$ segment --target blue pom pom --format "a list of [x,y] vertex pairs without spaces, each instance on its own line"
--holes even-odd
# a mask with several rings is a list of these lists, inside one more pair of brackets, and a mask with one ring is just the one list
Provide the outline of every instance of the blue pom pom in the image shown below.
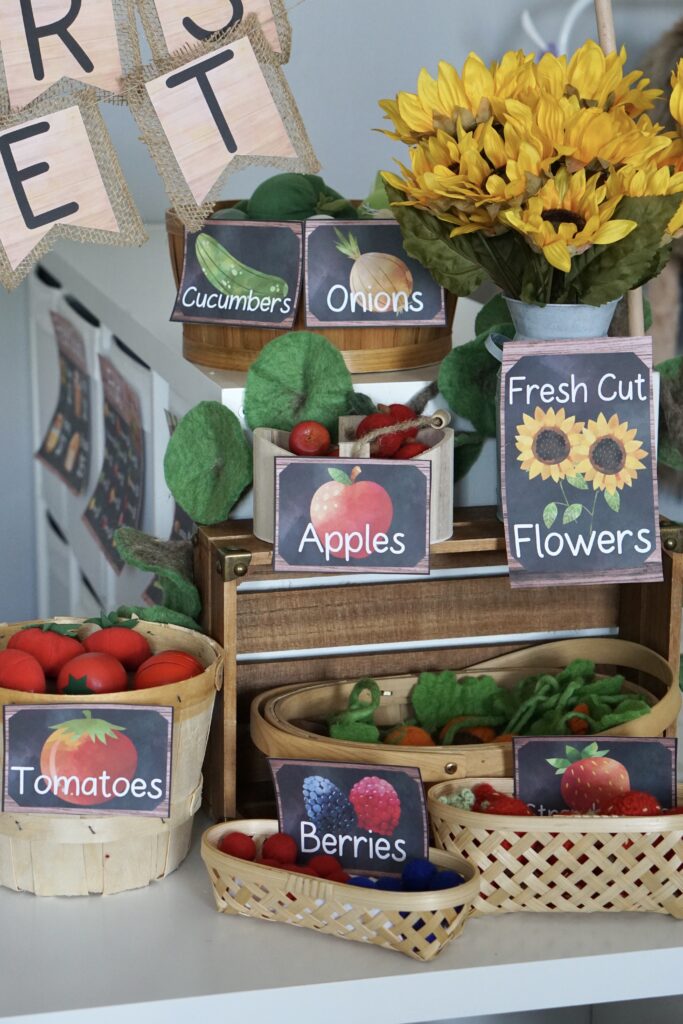
[[355,876],[350,879],[348,883],[350,885],[354,885],[360,887],[371,888],[375,888],[375,884],[370,878],[363,876]]
[[441,870],[431,879],[430,890],[440,890],[460,886],[464,881],[463,877],[457,872],[450,870]]
[[377,890],[392,891],[402,891],[403,887],[402,881],[400,878],[392,877],[382,877],[377,879],[375,886]]
[[403,870],[402,875],[403,886],[406,891],[424,891],[430,889],[432,880],[437,873],[437,868],[428,860],[424,858],[417,858],[407,863]]

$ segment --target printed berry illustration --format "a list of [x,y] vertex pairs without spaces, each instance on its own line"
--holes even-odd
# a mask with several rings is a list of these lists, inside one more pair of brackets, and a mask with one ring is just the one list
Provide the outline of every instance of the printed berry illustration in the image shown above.
[[344,534],[359,533],[362,538],[360,549],[350,551],[352,558],[365,558],[373,553],[372,540],[377,534],[388,532],[393,518],[393,503],[387,491],[379,484],[373,481],[358,481],[361,467],[355,466],[349,475],[340,469],[328,469],[331,481],[318,488],[311,501],[310,519],[321,542],[325,545],[327,536],[333,533]]
[[565,747],[566,758],[549,758],[548,762],[562,778],[560,789],[562,797],[569,808],[579,812],[591,812],[605,813],[613,802],[630,791],[630,780],[628,772],[622,763],[606,756],[609,750],[598,750],[598,743],[592,743],[580,750],[570,745]]
[[401,814],[401,803],[397,792],[390,783],[376,776],[365,776],[352,786],[349,798],[355,810],[359,827],[380,835],[391,836],[398,826]]
[[322,832],[333,832],[344,833],[356,829],[356,816],[354,809],[346,795],[333,783],[328,779],[321,776],[309,776],[304,779],[303,786],[304,803],[309,820]]
[[40,758],[41,774],[60,781],[53,783],[53,794],[67,803],[82,806],[106,803],[123,792],[115,792],[115,782],[120,779],[129,781],[134,778],[138,762],[138,753],[135,745],[125,734],[125,729],[103,719],[93,718],[90,711],[84,711],[82,718],[73,719],[50,727],[53,731],[42,747]]

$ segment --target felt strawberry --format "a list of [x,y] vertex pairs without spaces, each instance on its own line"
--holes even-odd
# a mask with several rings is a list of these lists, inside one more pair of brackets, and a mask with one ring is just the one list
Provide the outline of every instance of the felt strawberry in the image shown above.
[[472,810],[477,811],[481,809],[482,802],[489,801],[494,797],[500,795],[494,788],[493,786],[487,783],[479,783],[472,787],[472,792],[475,798],[475,802],[472,806]]
[[83,644],[85,651],[108,654],[118,659],[128,671],[134,671],[153,654],[150,646],[143,634],[135,630],[137,620],[118,620],[115,613],[101,618],[86,620],[101,627],[84,639]]
[[565,747],[566,758],[549,758],[546,762],[556,769],[556,775],[562,775],[560,788],[562,797],[569,808],[575,811],[605,813],[612,802],[630,790],[630,779],[627,771],[623,764],[605,756],[610,751],[598,749],[598,744],[594,742],[581,749],[569,745]]
[[[402,445],[404,436],[401,432],[384,434],[372,442],[370,448],[371,456],[382,458],[391,458]],[[385,413],[374,413],[365,417],[358,425],[355,436],[359,439],[372,431],[394,425],[396,421],[393,415]]]
[[355,783],[350,792],[349,799],[356,813],[358,827],[385,836],[391,836],[399,824],[401,813],[400,799],[394,787],[387,781],[375,776],[365,776]]
[[84,653],[84,647],[76,636],[77,626],[50,622],[40,625],[21,629],[10,638],[6,648],[25,651],[38,661],[46,675],[56,676],[66,662],[79,655]]
[[660,814],[661,806],[655,797],[649,793],[637,791],[630,791],[618,797],[610,804],[605,813],[610,815],[629,816],[654,816]]
[[525,802],[509,795],[497,794],[489,800],[482,803],[479,809],[483,813],[505,815],[532,816],[532,812]]

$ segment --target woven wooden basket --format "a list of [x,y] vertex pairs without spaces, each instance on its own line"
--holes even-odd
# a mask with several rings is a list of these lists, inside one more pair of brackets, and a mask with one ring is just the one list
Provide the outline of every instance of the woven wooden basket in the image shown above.
[[[327,682],[290,686],[264,692],[253,701],[251,708],[251,733],[254,744],[267,756],[304,758],[333,761],[418,766],[426,784],[456,778],[512,775],[512,747],[510,742],[460,746],[406,747],[335,740],[326,735],[326,719],[346,708],[355,681]],[[651,697],[653,705],[649,713],[622,726],[606,731],[605,735],[655,736],[674,729],[681,703],[681,696],[671,666],[656,653],[638,644],[613,638],[590,638],[558,641],[525,649],[470,666],[463,673],[489,674],[503,685],[511,685],[527,674],[558,670],[577,658],[587,658],[602,666],[617,666],[630,671],[639,684],[630,683],[628,688]],[[381,702],[375,718],[377,724],[383,728],[402,721],[412,714],[409,696],[418,676],[380,677]]]
[[[341,352],[348,369],[355,374],[417,367],[440,362],[452,348],[451,332],[457,297],[447,292],[445,298],[447,324],[441,327],[409,326],[369,328],[326,328],[321,331]],[[185,323],[183,327],[183,354],[189,361],[222,369],[247,370],[270,340],[285,332],[280,329]],[[184,258],[185,238],[184,227],[173,211],[168,211],[165,217],[173,275],[177,286],[181,278]],[[305,303],[302,297],[292,331],[308,330],[305,323]],[[235,201],[217,202],[216,208],[232,206]]]
[[458,871],[466,880],[460,887],[421,893],[400,893],[365,889],[263,866],[222,853],[217,846],[222,836],[231,831],[245,832],[260,841],[277,831],[277,821],[255,819],[215,825],[204,832],[201,853],[210,877],[218,911],[291,924],[342,938],[373,944],[401,952],[420,961],[432,960],[461,932],[479,890],[478,872],[471,864],[452,854],[431,848],[430,859],[439,867]]
[[[683,815],[647,817],[618,817],[590,818],[578,816],[529,817],[496,815],[461,810],[439,801],[439,797],[483,780],[475,779],[440,784],[429,790],[429,810],[436,846],[465,858],[479,869],[481,890],[474,903],[476,915],[516,911],[567,911],[571,912],[622,911],[646,911],[660,913],[683,919]],[[490,779],[500,792],[513,793],[512,779]],[[683,787],[679,787],[679,802],[683,802]]]
[[[64,706],[72,703],[172,706],[174,710],[170,815],[167,819],[121,815],[0,814],[0,885],[18,891],[26,891],[41,895],[85,895],[95,893],[112,893],[142,887],[173,872],[188,854],[194,815],[201,802],[202,784],[201,772],[215,696],[223,677],[223,650],[216,642],[197,632],[176,626],[142,622],[135,628],[146,637],[153,652],[169,649],[184,650],[207,667],[203,674],[177,684],[85,697],[32,693],[0,688],[0,716],[4,705],[31,705]],[[10,637],[28,623],[0,625],[0,650],[5,647]],[[4,730],[0,728],[0,761],[4,750]],[[58,623],[83,623],[79,619],[57,618]],[[82,624],[78,633],[82,635],[91,628]]]

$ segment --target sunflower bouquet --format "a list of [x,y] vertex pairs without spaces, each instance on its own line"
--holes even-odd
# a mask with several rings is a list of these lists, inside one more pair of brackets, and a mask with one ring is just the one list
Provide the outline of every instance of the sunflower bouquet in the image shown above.
[[[510,51],[488,68],[475,53],[469,55],[461,72],[441,61],[436,79],[422,69],[415,94],[404,92],[379,104],[394,127],[384,133],[409,146],[410,167],[399,163],[401,175],[385,172],[383,178],[402,232],[406,251],[422,263],[445,288],[459,295],[468,295],[488,277],[508,296],[529,303],[607,303],[656,276],[668,260],[673,238],[683,232],[683,138],[653,122],[647,113],[661,94],[639,70],[624,74],[626,51],[606,55],[594,41],[587,41],[571,58],[545,53],[537,62],[533,54]],[[683,60],[672,77],[671,116],[683,125]]]

